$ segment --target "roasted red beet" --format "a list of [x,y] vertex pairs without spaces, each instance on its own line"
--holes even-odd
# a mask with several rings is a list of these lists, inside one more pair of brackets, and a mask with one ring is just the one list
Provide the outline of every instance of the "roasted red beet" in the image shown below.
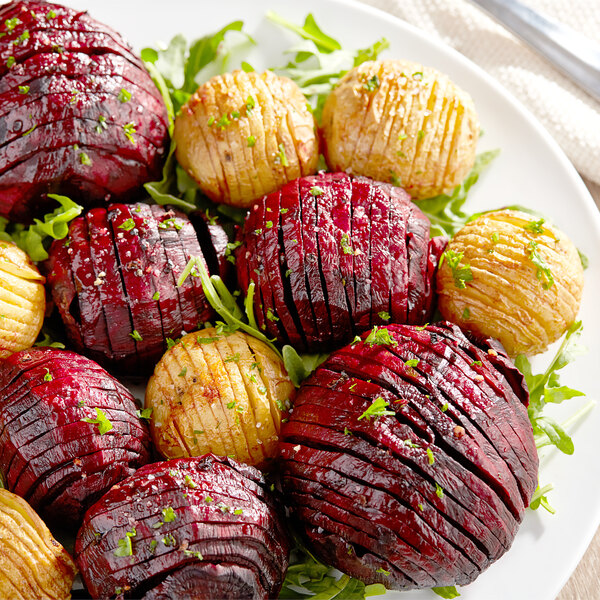
[[75,353],[48,348],[36,348],[15,353],[0,363],[0,469],[10,490],[26,499],[33,508],[49,519],[71,523],[79,523],[86,509],[114,484],[129,476],[149,459],[150,439],[146,424],[137,416],[134,398],[121,384],[94,362]]
[[192,256],[205,257],[209,271],[224,276],[227,263],[225,259],[226,236],[220,226],[198,222],[198,233],[184,214],[157,206],[140,203],[135,205],[115,205],[91,210],[71,223],[68,238],[53,243],[45,266],[52,295],[65,325],[68,336],[75,348],[102,363],[121,372],[133,373],[152,367],[166,349],[166,338],[178,339],[184,331],[194,331],[214,315],[205,297],[198,277],[188,277],[181,287],[177,287],[177,281]]
[[288,565],[289,545],[282,522],[259,471],[229,459],[206,455],[200,458],[178,459],[145,466],[128,479],[114,487],[87,512],[75,544],[76,560],[88,590],[94,598],[107,598],[124,593],[125,597],[152,599],[183,598],[210,600],[217,598],[264,599],[277,597]]
[[430,326],[391,325],[363,335],[363,340],[333,353],[300,388],[290,420],[283,428],[281,449],[282,483],[292,518],[298,519],[307,542],[323,561],[368,583],[380,583],[393,590],[469,583],[509,548],[537,484],[538,457],[526,408],[528,393],[501,346],[482,341],[480,347],[469,341],[457,327],[446,322]]
[[144,182],[159,178],[168,138],[168,118],[162,97],[138,58],[119,34],[80,11],[47,2],[24,0],[2,6],[0,34],[0,215],[15,221],[26,222],[49,206],[45,193],[62,192],[88,207],[112,199],[124,201],[138,196]]
[[322,173],[290,182],[279,191],[264,197],[250,211],[240,237],[242,243],[236,251],[238,281],[244,291],[251,282],[255,283],[254,307],[259,325],[282,343],[289,343],[299,350],[321,351],[339,347],[370,327],[391,322],[421,324],[428,320],[433,310],[435,271],[447,240],[429,237],[429,221],[401,188],[363,178],[352,178],[342,173]]

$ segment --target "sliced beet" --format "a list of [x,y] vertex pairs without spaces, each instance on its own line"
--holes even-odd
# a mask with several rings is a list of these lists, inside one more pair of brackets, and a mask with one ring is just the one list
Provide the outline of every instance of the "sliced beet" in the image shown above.
[[[93,353],[94,358],[113,369],[130,374],[140,374],[152,367],[167,347],[166,338],[176,339],[185,331],[194,331],[214,314],[203,293],[200,279],[190,274],[179,288],[177,282],[191,257],[204,257],[194,229],[184,214],[156,205],[138,204],[131,206],[117,205],[93,209],[73,222],[73,233],[69,233],[67,255],[71,265],[57,267],[57,261],[65,261],[64,242],[55,242],[50,248],[47,268],[50,272],[48,281],[60,313],[68,325],[74,320],[73,307],[82,305],[76,320],[83,334],[81,350]],[[57,274],[64,278],[69,270],[74,273],[76,296],[68,305]],[[76,330],[72,340],[77,343]],[[204,241],[205,247],[213,238]],[[89,237],[85,230],[89,224]],[[93,302],[83,302],[92,297]]]
[[[429,237],[429,221],[403,190],[365,178],[352,178],[342,173],[322,173],[290,182],[279,191],[260,200],[248,214],[237,241],[242,242],[236,253],[239,285],[244,289],[256,268],[260,292],[254,299],[255,312],[274,313],[279,320],[269,326],[268,333],[283,343],[298,339],[294,345],[298,350],[318,352],[334,349],[349,341],[355,332],[363,332],[374,324],[408,321],[421,324],[430,315],[434,302],[434,288],[432,282],[444,240],[431,241]],[[276,208],[279,199],[279,232],[268,231],[277,225],[268,210]],[[265,238],[255,239],[265,231]]]
[[168,140],[168,117],[161,96],[139,58],[116,32],[88,17],[86,13],[44,2],[19,1],[9,3],[2,12],[5,16],[0,27],[3,38],[0,50],[0,113],[4,115],[0,129],[0,214],[14,221],[27,222],[51,204],[46,196],[47,192],[62,193],[87,206],[106,202],[117,196],[122,201],[140,197],[143,183],[159,178]]
[[[179,572],[188,569],[206,569],[207,573],[219,573],[217,566],[232,566],[247,574],[243,577],[245,598],[266,592],[258,597],[276,597],[283,582],[288,560],[289,545],[273,501],[264,490],[266,483],[246,466],[239,468],[234,461],[207,456],[198,458],[173,460],[148,466],[111,490],[88,511],[76,541],[76,559],[87,587],[93,597],[106,597],[127,586],[126,596],[160,598],[179,581]],[[223,489],[229,494],[237,494],[244,498],[244,507],[235,514],[235,509],[216,501]],[[131,556],[116,557],[115,551],[130,532]],[[218,579],[209,584],[215,589],[222,590]],[[260,494],[248,491],[261,489]],[[137,506],[143,511],[138,515]]]
[[[40,348],[15,353],[0,365],[0,387],[4,400],[0,408],[0,469],[4,474],[9,487],[28,499],[31,505],[49,518],[77,522],[91,503],[102,493],[149,459],[149,434],[147,428],[136,415],[136,406],[133,397],[124,387],[93,362],[70,352],[47,348]],[[103,472],[103,477],[95,480],[85,478],[91,465],[89,457],[93,457],[93,470]],[[113,428],[104,432],[107,418]],[[52,496],[55,485],[61,495]],[[84,417],[99,423],[85,423]],[[24,394],[20,379],[26,384]]]
[[[334,353],[301,385],[290,420],[283,426],[281,447],[282,483],[288,507],[301,522],[301,530],[320,559],[368,583],[381,583],[395,589],[466,584],[509,549],[536,484],[538,459],[524,405],[501,373],[482,351],[448,325],[428,326],[393,325],[364,335],[362,340]],[[471,353],[481,357],[481,366],[468,363]],[[403,549],[404,543],[418,551]],[[382,569],[390,574],[382,579]],[[396,562],[399,556],[409,561]]]

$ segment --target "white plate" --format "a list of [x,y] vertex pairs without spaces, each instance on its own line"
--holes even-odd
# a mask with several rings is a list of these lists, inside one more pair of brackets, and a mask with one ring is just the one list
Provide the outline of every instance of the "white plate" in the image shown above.
[[[260,44],[247,60],[257,68],[285,64],[280,52],[298,40],[293,34],[281,30],[263,18],[270,8],[300,24],[308,12],[312,12],[325,31],[341,41],[345,48],[363,48],[384,35],[392,44],[384,56],[410,59],[435,67],[444,72],[472,95],[485,133],[480,142],[480,150],[501,148],[501,155],[472,191],[467,207],[472,212],[512,204],[521,204],[543,212],[561,228],[590,259],[581,312],[585,327],[583,339],[590,352],[562,371],[563,381],[586,392],[589,398],[599,398],[598,370],[600,366],[600,315],[593,298],[600,298],[600,219],[598,211],[577,173],[549,135],[525,109],[484,72],[453,50],[428,38],[424,33],[393,17],[355,2],[339,0],[306,0],[302,2],[265,0],[219,0],[215,2],[175,0],[164,2],[156,0],[71,0],[66,3],[78,8],[88,8],[93,16],[105,22],[126,36],[138,48],[169,40],[178,32],[191,40],[214,31],[233,20],[244,20],[247,30]],[[574,433],[576,452],[571,458],[554,452],[542,462],[541,481],[555,483],[556,489],[549,497],[558,514],[552,516],[541,509],[536,513],[529,511],[511,550],[474,583],[461,589],[464,600],[554,600],[583,554],[600,522],[600,479],[597,459],[600,410],[595,409]],[[385,598],[403,600],[439,598],[430,591],[389,593]],[[567,411],[557,411],[558,415],[567,414],[588,400],[575,399]],[[544,356],[534,362],[541,369],[545,365]]]

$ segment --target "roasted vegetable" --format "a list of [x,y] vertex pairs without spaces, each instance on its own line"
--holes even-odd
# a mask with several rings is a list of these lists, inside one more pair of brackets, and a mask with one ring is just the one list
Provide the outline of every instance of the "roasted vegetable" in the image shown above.
[[437,70],[404,60],[368,61],[348,72],[329,96],[324,106],[322,119],[324,154],[330,170],[342,170],[403,186],[414,198],[428,198],[451,190],[462,181],[473,166],[479,130],[478,120],[470,96]]
[[213,327],[185,336],[163,356],[148,384],[145,403],[147,408],[152,408],[151,431],[156,448],[166,458],[198,456],[211,452],[221,456],[230,456],[242,462],[253,465],[264,465],[276,456],[282,415],[290,405],[294,390],[281,361],[266,344],[242,332],[219,333]]
[[13,243],[0,241],[0,358],[5,358],[14,352],[32,346],[41,329],[45,311],[45,303],[44,278],[26,254]]
[[176,118],[174,134],[177,159],[209,198],[216,202],[243,207],[251,206],[262,195],[273,192],[289,181],[316,172],[319,152],[314,119],[307,107],[306,100],[295,83],[270,71],[262,73],[235,71],[211,79],[200,87]]
[[289,544],[282,523],[259,471],[229,459],[207,455],[201,458],[179,459],[148,465],[111,490],[87,512],[75,544],[76,559],[87,588],[94,598],[121,596],[148,600],[171,598],[234,598],[258,600],[277,597],[288,565]]
[[199,217],[196,230],[184,214],[158,206],[139,203],[135,205],[112,205],[107,208],[96,208],[71,222],[67,239],[53,242],[46,265],[49,286],[66,328],[70,341],[77,350],[118,371],[131,373],[151,369],[166,348],[167,338],[176,339],[185,331],[195,330],[213,314],[197,277],[188,277],[179,288],[176,283],[192,256],[204,258],[211,273],[224,276],[227,237],[218,224],[209,226]]
[[71,588],[77,571],[74,562],[66,551],[52,536],[45,524],[23,499],[4,489],[0,489],[0,598],[14,600],[31,600],[37,598],[56,600],[67,600],[71,598]]
[[89,17],[87,13],[47,2],[25,0],[12,2],[2,7],[0,30],[0,127],[0,214],[14,221],[27,222],[51,204],[44,194],[59,191],[86,205],[102,203],[109,199],[125,200],[139,195],[143,182],[159,178],[168,138],[168,126],[166,110],[161,96],[139,59],[116,32]]
[[583,289],[583,268],[576,248],[566,235],[541,219],[513,210],[504,210],[481,215],[458,232],[449,245],[438,272],[439,308],[445,318],[469,330],[499,339],[512,357],[521,354],[535,354],[543,351],[572,325],[578,313]]
[[395,322],[419,324],[427,321],[431,314],[434,300],[434,276],[438,259],[446,243],[444,238],[430,238],[428,220],[402,189],[363,178],[352,178],[342,173],[322,174],[295,180],[257,203],[247,217],[236,253],[236,266],[240,287],[245,291],[251,282],[255,282],[254,307],[259,325],[271,336],[300,350],[322,351],[340,346],[374,325]]
[[477,346],[468,340],[456,325],[441,323],[431,326],[391,325],[363,335],[363,340],[335,352],[301,386],[289,422],[283,426],[281,450],[283,487],[293,520],[298,523],[311,548],[321,560],[366,583],[379,583],[393,590],[469,583],[509,548],[537,484],[538,458],[525,404],[529,398],[521,376],[498,343],[482,339]]
[[88,507],[114,484],[127,477],[137,468],[148,461],[150,437],[146,426],[137,415],[134,398],[123,386],[95,363],[74,353],[50,348],[36,348],[15,353],[0,363],[0,469],[8,489],[21,496],[46,518],[72,525],[78,523]]

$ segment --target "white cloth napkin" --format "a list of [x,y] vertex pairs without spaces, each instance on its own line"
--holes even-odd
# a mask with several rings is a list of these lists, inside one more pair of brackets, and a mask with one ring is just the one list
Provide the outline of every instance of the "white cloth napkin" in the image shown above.
[[[536,116],[553,136],[583,176],[600,185],[600,103],[596,102],[546,61],[476,7],[465,0],[361,0],[366,3],[395,15],[445,42],[472,60],[500,82]],[[568,25],[583,35],[600,42],[600,0],[523,0],[528,6],[549,17]]]

